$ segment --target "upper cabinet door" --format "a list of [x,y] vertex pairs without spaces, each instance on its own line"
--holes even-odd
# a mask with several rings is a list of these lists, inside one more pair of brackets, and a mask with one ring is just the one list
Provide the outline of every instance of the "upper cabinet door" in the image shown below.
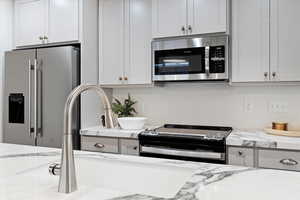
[[126,43],[126,47],[125,54],[127,51],[129,55],[126,55],[126,58],[129,58],[125,65],[125,79],[127,79],[126,84],[150,84],[152,79],[151,68],[151,49],[152,31],[151,27],[152,19],[152,8],[152,2],[148,0],[128,0],[129,4],[129,9],[127,9],[126,15],[129,23],[127,23],[125,30],[126,34],[125,35],[128,40],[128,44]]
[[153,36],[154,38],[163,37],[168,37],[184,35],[187,33],[187,26],[186,28],[187,22],[187,1],[185,0],[153,0]]
[[48,42],[51,43],[61,42],[74,41],[78,41],[79,39],[79,0],[48,0],[49,5],[48,24]]
[[202,34],[209,33],[226,32],[227,28],[227,0],[188,0],[188,34]]
[[124,7],[124,0],[100,0],[99,3],[99,54],[99,82],[101,85],[105,85],[122,84],[124,74],[123,70],[124,66]]
[[269,0],[233,0],[232,3],[233,8],[232,11],[232,82],[244,82],[267,81],[269,80]]
[[271,42],[270,46],[271,56],[271,80],[276,81],[300,81],[299,49],[300,45],[300,28],[299,24],[300,14],[300,0],[271,0],[271,35]]
[[46,0],[16,0],[15,3],[15,40],[16,46],[26,46],[31,45],[42,44],[46,29],[46,23],[47,19],[45,14],[47,9],[46,8],[47,4]]

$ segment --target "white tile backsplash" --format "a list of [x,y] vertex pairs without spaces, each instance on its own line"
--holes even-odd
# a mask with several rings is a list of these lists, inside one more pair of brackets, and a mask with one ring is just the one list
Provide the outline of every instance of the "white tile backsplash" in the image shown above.
[[[172,123],[180,123],[210,125],[226,125],[238,128],[263,128],[270,125],[273,120],[289,122],[291,129],[300,129],[300,86],[230,86],[226,84],[216,83],[195,83],[180,83],[168,84],[164,87],[142,88],[125,88],[113,90],[113,96],[121,99],[127,97],[128,93],[139,102],[136,107],[139,115],[149,117],[149,124]],[[283,112],[275,112],[269,109],[271,103],[284,105]]]

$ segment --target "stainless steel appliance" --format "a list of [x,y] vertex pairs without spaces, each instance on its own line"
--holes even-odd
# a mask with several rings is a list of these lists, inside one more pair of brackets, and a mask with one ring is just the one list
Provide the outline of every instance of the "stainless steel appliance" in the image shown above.
[[139,135],[140,149],[140,156],[162,158],[184,160],[192,161],[216,163],[226,164],[226,137],[232,132],[232,127],[199,126],[189,125],[183,125],[167,124],[157,129],[143,132]]
[[[5,53],[5,76],[4,105],[3,128],[4,142],[9,143],[41,146],[50,147],[62,147],[64,105],[68,95],[76,86],[80,84],[79,49],[72,46],[64,46],[62,47],[56,47],[35,49],[19,50],[11,51]],[[79,150],[80,109],[80,105],[77,101],[75,108],[73,119],[74,129],[72,130],[74,135],[74,148]]]
[[153,55],[153,81],[184,81],[193,80],[195,81],[200,80],[228,80],[228,55],[229,51],[228,44],[228,35],[220,35],[218,36],[211,36],[192,38],[160,40],[153,41],[152,45]]

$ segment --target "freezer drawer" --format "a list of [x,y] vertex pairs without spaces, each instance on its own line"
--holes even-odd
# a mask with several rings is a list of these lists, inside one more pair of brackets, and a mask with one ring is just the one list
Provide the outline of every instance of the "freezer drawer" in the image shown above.
[[233,147],[228,147],[228,164],[233,165],[238,165],[243,166],[254,167],[254,149],[247,148]]
[[300,152],[293,151],[273,150],[258,150],[258,167],[265,168],[280,169],[287,170],[300,171]]
[[81,148],[82,150],[98,152],[113,153],[119,153],[119,143],[117,138],[98,137],[82,136],[81,137]]

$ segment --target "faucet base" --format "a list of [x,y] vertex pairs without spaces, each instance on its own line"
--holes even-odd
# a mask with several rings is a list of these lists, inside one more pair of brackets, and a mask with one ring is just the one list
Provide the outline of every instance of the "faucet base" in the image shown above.
[[66,134],[65,136],[64,134],[62,153],[61,168],[60,172],[59,187],[58,192],[63,193],[69,193],[73,192],[77,190],[77,183],[76,178],[75,167],[73,149],[72,135],[70,134]]

